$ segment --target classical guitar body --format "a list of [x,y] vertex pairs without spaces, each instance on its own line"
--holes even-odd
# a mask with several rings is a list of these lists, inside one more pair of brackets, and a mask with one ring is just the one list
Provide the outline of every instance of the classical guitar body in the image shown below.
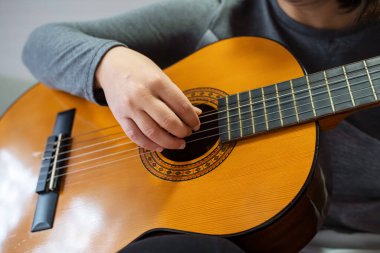
[[[221,143],[217,137],[206,141],[193,141],[186,152],[178,153],[170,151],[159,153],[139,149],[126,138],[118,127],[97,131],[117,123],[108,109],[53,89],[38,83],[19,99],[4,115],[0,122],[0,203],[0,252],[117,252],[136,240],[164,233],[183,233],[221,236],[231,240],[248,252],[297,252],[315,235],[324,214],[326,195],[322,173],[316,165],[318,141],[318,126],[314,123],[307,123],[236,141]],[[170,77],[185,93],[194,104],[202,108],[204,112],[217,110],[219,97],[257,88],[302,76],[303,71],[296,59],[279,44],[262,38],[242,37],[219,42],[203,49],[165,70]],[[51,135],[57,113],[76,107],[70,158],[61,178],[58,203],[52,228],[36,232],[31,231],[38,196],[35,191],[41,167],[41,151],[44,151],[47,137]]]

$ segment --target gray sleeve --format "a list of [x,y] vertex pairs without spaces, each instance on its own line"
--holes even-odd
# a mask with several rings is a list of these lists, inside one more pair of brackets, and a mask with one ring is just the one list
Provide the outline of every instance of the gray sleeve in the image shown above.
[[23,62],[37,79],[51,86],[102,104],[105,103],[103,94],[94,95],[94,74],[98,64],[108,50],[118,45],[124,45],[145,55],[157,63],[160,67],[164,68],[193,52],[202,36],[206,31],[219,5],[219,0],[168,0],[111,18],[89,22],[48,24],[35,29],[29,37],[22,53]]

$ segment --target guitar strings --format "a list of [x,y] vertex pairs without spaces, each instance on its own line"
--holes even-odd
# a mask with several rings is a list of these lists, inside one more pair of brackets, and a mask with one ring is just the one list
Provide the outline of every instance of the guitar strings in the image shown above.
[[[84,153],[66,158],[59,160],[58,162],[85,156],[88,155],[102,151],[109,150],[109,149],[130,144],[131,142],[125,142],[127,143],[123,143],[96,150],[90,152]],[[201,131],[197,133],[211,131],[212,130],[220,128],[218,127],[215,127],[211,128],[205,129],[202,131]],[[280,111],[283,112],[287,110],[293,110],[293,108],[288,108]],[[322,99],[314,102],[318,102],[323,100],[327,100],[330,98],[324,98],[326,99]],[[300,104],[302,105],[297,105],[300,107],[308,104]],[[353,92],[356,92],[364,90],[364,89],[360,89],[356,91]],[[256,119],[260,117],[264,117],[264,115],[259,115],[261,116],[256,117]],[[231,125],[238,123],[236,122],[232,122]],[[65,152],[60,152],[62,153],[66,153],[71,151],[67,151]],[[113,141],[115,140],[108,140],[110,141],[105,141],[108,142]],[[251,119],[245,119],[247,120],[242,120],[244,121],[249,120]],[[369,87],[365,88],[365,89],[369,89]],[[266,114],[269,115],[273,113],[271,113]],[[302,112],[300,114],[304,113],[306,112]],[[277,112],[272,112],[275,113],[279,113]],[[236,115],[231,115],[234,116],[238,116]],[[340,88],[344,88],[346,87],[342,87]],[[105,142],[101,143],[101,144],[105,143]],[[198,133],[193,134],[195,135]],[[342,95],[337,95],[340,96]],[[251,112],[246,112],[249,113]]]
[[[117,144],[113,146],[108,147],[95,150],[70,157],[64,158],[57,161],[58,162],[64,161],[81,157],[95,153],[107,150],[112,148],[130,144],[134,142],[129,141],[131,142],[126,142],[121,144]],[[198,135],[209,131],[219,129],[220,125],[215,127],[207,128],[197,132],[193,133],[192,136]],[[287,109],[282,109],[278,111],[274,112],[267,113],[267,116],[281,112],[281,113],[290,110],[294,110],[294,108],[285,108]],[[115,141],[115,138],[104,142],[91,145],[91,147],[101,144]],[[230,125],[236,124],[240,122],[241,121],[243,122],[247,120],[252,120],[250,119],[245,119],[243,120],[235,121],[230,123]],[[215,119],[217,120],[212,120],[207,122],[201,123],[204,125],[208,123],[212,123],[219,120],[220,119]],[[316,102],[320,102],[325,100],[329,100],[331,98],[326,98],[314,101],[314,103]],[[310,103],[306,103],[304,104],[299,104],[298,107],[307,106],[305,105],[310,105]],[[265,117],[265,115],[260,115],[255,117],[255,121],[261,117]],[[371,88],[369,87],[361,89],[352,92],[357,92]],[[330,91],[335,91],[337,90],[347,88],[345,87],[340,87]],[[70,152],[70,149],[69,151],[60,152],[59,154],[65,154]],[[240,115],[249,114],[253,113],[249,111],[250,112],[241,113]],[[336,98],[340,96],[346,95],[347,94],[343,94],[333,97]],[[232,117],[239,116],[239,114],[229,116]],[[71,150],[71,151],[76,150],[82,149],[82,148],[77,148],[79,149],[75,149]],[[300,112],[299,114],[306,113],[304,112]],[[272,105],[276,107],[278,106],[276,105]],[[87,147],[83,147],[84,150]],[[307,98],[306,96],[302,98]],[[227,119],[225,118],[220,118],[223,119]],[[331,105],[328,106],[331,107]],[[259,108],[262,109],[264,108]],[[227,125],[222,125],[225,126]]]
[[[138,148],[134,148],[126,150],[125,150],[114,153],[109,154],[105,156],[98,157],[91,159],[59,167],[56,169],[57,171],[68,168],[71,168],[77,165],[81,165],[81,164],[102,159],[109,157],[136,150],[138,150]],[[122,160],[139,156],[140,156],[144,154],[155,152],[153,151],[147,151],[147,152],[131,156],[124,157],[124,158],[107,162],[108,163],[97,164],[94,166],[92,166],[84,168],[80,168],[70,172],[61,174],[56,176],[56,177],[60,177],[60,176],[72,174],[93,168],[94,168]],[[218,136],[222,134],[228,133],[228,131],[226,132],[220,133],[204,137],[189,141],[188,143],[194,142],[202,140],[209,138]],[[366,96],[357,98],[357,99],[361,99],[371,97],[373,97],[373,95],[368,95]],[[351,100],[347,100],[336,104],[340,104],[344,103],[351,102]],[[277,118],[272,120],[268,121],[268,123],[279,120],[281,118]],[[371,87],[367,87],[356,91],[356,92],[359,91],[367,89],[371,89]],[[282,118],[287,118],[295,116],[297,114],[293,114],[288,116]],[[243,129],[248,128],[252,128],[252,125],[251,125],[241,128]],[[327,106],[321,108],[321,109],[331,107],[331,105],[327,105]],[[299,114],[305,113],[312,112],[311,110],[309,111],[302,112]],[[240,129],[236,129],[231,131],[230,132],[236,131],[240,131]],[[263,123],[256,124],[258,125],[265,124],[265,122],[261,122]],[[47,175],[43,173],[42,173],[41,175]],[[327,99],[323,99],[321,100],[325,100]],[[247,119],[245,120],[249,120],[251,119]],[[266,132],[265,130],[263,133]]]
[[[85,143],[102,139],[115,135],[126,134],[122,131],[114,133],[105,135],[103,135],[98,137],[82,140],[81,141],[74,140],[74,137],[72,137],[73,141],[69,143],[70,142],[62,141],[61,139],[61,142],[65,142],[66,144],[60,146],[63,148],[69,146],[71,146],[74,142],[75,141],[75,145],[83,143]],[[120,126],[119,124],[115,126],[117,126],[117,127],[121,127]],[[100,130],[97,132],[103,131],[105,130]],[[125,138],[127,138],[127,136],[122,136]],[[53,143],[56,144],[57,144],[57,142]],[[54,150],[49,150],[52,151]]]
[[[125,136],[120,136],[122,137],[115,138],[108,140],[107,140],[100,142],[95,143],[90,145],[84,146],[69,150],[64,150],[66,151],[59,152],[59,155],[61,155],[76,151],[85,149],[93,147],[104,144],[111,142],[112,142],[123,139],[127,139],[129,137]],[[46,159],[50,159],[53,157],[43,157]]]
[[[116,125],[111,126],[103,128],[102,128],[89,132],[70,137],[63,138],[62,141],[77,138],[81,136],[90,135],[88,134],[105,130],[119,126],[118,124]],[[329,70],[324,70],[326,71],[321,71],[300,77],[300,78],[311,77],[322,73]],[[373,72],[369,72],[363,75],[361,75],[354,77],[350,77],[353,78],[362,77],[366,76],[370,79],[369,73],[370,74],[371,74],[379,72],[380,71],[375,71]],[[219,112],[214,112],[212,113],[207,114],[203,114],[198,118],[206,117],[217,113]],[[364,69],[357,69],[352,71],[346,72],[347,75],[351,74],[355,72],[361,71]],[[372,66],[368,66],[367,70],[380,66],[380,63]],[[344,72],[343,74],[339,74],[332,76],[329,77],[330,79],[335,77],[344,76],[345,76]],[[345,81],[345,79],[329,83],[329,85],[333,84],[337,82]],[[324,77],[321,79],[316,80],[313,82],[325,81]],[[308,91],[308,89],[303,89],[305,90],[299,90],[298,92],[300,93],[306,91]],[[256,101],[259,102],[266,102],[271,100],[269,99],[267,100],[265,99],[261,101]],[[268,95],[274,95],[277,93],[273,92],[272,92],[267,94]],[[288,93],[281,95],[283,96],[290,95],[293,93]],[[314,88],[323,87],[324,83],[320,86],[312,87]],[[291,89],[286,89],[288,90],[283,90],[286,91],[291,91]],[[242,102],[246,101],[250,101],[248,100],[242,100]],[[298,79],[296,78],[294,79],[290,79],[293,80]],[[355,63],[359,63],[360,61],[359,61]],[[366,61],[361,61],[362,62],[366,63],[364,62]],[[235,108],[230,108],[233,109],[237,109]],[[296,91],[295,94],[297,94]],[[281,98],[281,96],[278,97]]]
[[114,125],[103,128],[98,129],[91,131],[79,134],[75,136],[71,136],[67,137],[61,139],[61,141],[65,141],[71,139],[76,138],[87,135],[101,131],[108,130],[106,129],[110,129],[120,126],[117,124],[115,125]]
[[[127,142],[125,143],[119,144],[112,146],[96,150],[86,153],[84,153],[70,157],[64,158],[57,161],[58,162],[64,161],[68,160],[73,159],[98,152],[107,150],[113,148],[114,148],[133,143],[134,142]],[[198,134],[198,136],[200,132],[204,133],[209,131],[219,129],[220,126],[215,126],[217,127],[208,128],[198,132],[196,132],[192,135],[194,136]],[[232,122],[229,125],[237,124],[241,121],[242,122],[252,119],[243,119],[245,120],[240,120]],[[368,89],[370,89],[370,87],[366,87],[368,88],[359,89],[352,92],[359,92]],[[287,108],[279,111],[283,112],[289,110],[295,110],[292,108]],[[297,114],[293,114],[286,117],[282,117],[282,119],[284,119],[295,116]],[[326,98],[315,101],[316,102],[321,102],[319,101],[329,100],[329,98]],[[311,111],[306,111],[304,112],[299,112],[298,115],[305,114],[303,113],[313,112]],[[267,122],[268,122],[268,124],[273,121],[276,121],[281,119],[281,117]],[[307,105],[309,105],[312,103],[307,103],[299,105],[299,107]],[[267,116],[272,114],[276,114],[279,112],[274,112],[270,113],[267,113]],[[331,104],[329,105],[321,108],[321,109],[331,107]],[[336,98],[344,95],[346,94],[340,95],[333,97]],[[265,115],[261,115],[256,118],[256,119],[260,117],[265,117]],[[187,142],[188,143],[199,139],[195,139]],[[259,124],[256,125],[258,126],[262,124],[266,124],[263,122]],[[253,125],[251,125],[247,127],[253,127]],[[369,95],[370,98],[374,95]],[[349,100],[350,101],[345,101],[345,103],[351,101]],[[76,165],[77,164],[72,164],[72,166]],[[221,125],[224,126],[228,126],[226,125]],[[344,88],[346,87],[342,87],[340,88]],[[238,115],[234,115],[232,116],[236,116]],[[236,131],[238,130],[234,130],[232,131]],[[338,105],[339,103],[335,104]],[[361,98],[356,98],[359,99]],[[249,113],[251,112],[246,112]]]
[[[122,139],[126,139],[128,138],[123,131],[115,133],[114,133],[97,137],[80,141],[75,141],[75,146],[79,144],[96,140],[98,140],[110,137],[110,136],[119,135],[123,134],[123,136],[108,140],[107,141],[95,142],[89,145],[80,146],[72,149],[60,152],[59,154],[65,154],[67,153],[85,149],[100,145],[109,142],[113,142]],[[41,157],[41,159],[50,159],[53,157],[44,157],[43,154],[45,152],[54,152],[56,148],[51,148],[53,149],[45,149],[47,150],[43,152],[41,151],[35,152],[37,157]],[[68,147],[68,146],[72,147],[74,142],[73,141],[69,142],[66,142],[61,140],[61,143],[60,148]],[[56,141],[53,145],[54,145],[58,144],[57,143]],[[102,131],[104,130],[100,130],[98,131]],[[121,125],[116,125],[119,126]]]
[[[141,156],[142,155],[152,153],[155,151],[146,151],[146,152],[139,154],[128,156],[118,159],[106,162],[101,164],[97,164],[82,168],[76,169],[76,170],[60,174],[55,176],[54,178],[58,178],[63,176],[77,174],[81,172],[90,170],[91,169],[107,165],[121,161],[128,159],[136,158]],[[194,140],[192,142],[201,140],[217,136],[219,136],[219,134],[215,134],[215,135],[208,136],[200,139]],[[369,96],[360,97],[359,99],[364,98],[371,97],[371,95],[367,95]],[[350,100],[348,100],[337,104],[350,102]],[[37,184],[38,183],[42,182],[42,180],[38,180]],[[52,179],[50,178],[46,180],[48,182]],[[251,126],[247,126],[243,128],[253,127]],[[330,106],[326,106],[325,108],[329,107]],[[60,170],[63,169],[65,168],[60,168]],[[220,142],[219,145],[221,145]],[[312,111],[307,111],[310,112]]]
[[[122,136],[124,137],[120,137],[113,139],[97,143],[86,146],[60,152],[59,155],[64,154],[75,151],[80,150],[86,149],[92,147],[111,142],[115,141],[120,139],[127,138],[127,136]],[[256,103],[251,103],[247,104],[241,105],[235,108],[231,108],[229,109],[230,111],[235,109],[244,108],[244,107],[253,105]],[[225,118],[221,118],[204,122],[202,124],[204,125],[210,123],[215,122],[222,119],[227,119],[227,117],[223,117]],[[330,92],[338,90],[348,88],[345,86],[341,87],[338,87],[330,89]],[[210,129],[204,129],[204,130],[196,132],[192,135],[200,134],[212,130]],[[362,81],[355,83],[351,83],[351,86],[354,86],[360,84],[368,82],[366,81]],[[269,106],[265,106],[265,109],[268,109],[272,107],[278,107],[277,103]],[[343,79],[335,82],[329,83],[331,84],[336,84],[347,80]],[[264,105],[260,108],[254,108],[253,112],[254,111],[258,111],[264,109]],[[318,92],[320,93],[315,93],[314,96],[320,95],[321,94],[325,94],[325,92]],[[280,112],[283,112],[287,110],[293,110],[293,108],[287,108],[289,109],[280,110]],[[306,96],[298,98],[299,99],[309,98],[308,94]],[[366,76],[364,75],[361,75],[357,76],[351,78],[356,78]],[[292,100],[287,100],[282,103],[286,103],[294,101]],[[250,111],[242,113],[240,115],[251,113]],[[234,115],[230,115],[230,117],[240,116],[238,115],[240,114],[236,114]],[[296,106],[299,107],[304,106],[309,104],[304,104]],[[267,115],[273,114],[274,113],[278,113],[277,110],[276,112],[268,113]],[[264,117],[264,115],[260,115],[260,116],[255,117],[256,120],[258,117]],[[124,144],[126,145],[133,142],[131,141],[126,143]],[[50,157],[45,157],[45,159],[48,159],[52,157]],[[330,99],[329,98],[325,99],[323,99],[319,101]],[[304,91],[308,91],[307,88],[306,90],[302,90]],[[317,88],[318,86],[314,87],[312,88]],[[375,73],[375,72],[372,72],[372,74]],[[371,79],[374,80],[378,80],[376,79]],[[316,102],[320,102],[318,101],[313,101]],[[376,73],[379,72],[377,70]],[[320,86],[318,87],[322,87],[324,86]],[[269,101],[269,98],[268,100],[265,101]],[[346,94],[341,94],[344,95]],[[273,98],[276,99],[278,98]],[[213,128],[214,129],[217,127]]]
[[69,160],[78,158],[89,155],[100,152],[115,148],[128,145],[132,143],[133,142],[128,142],[124,143],[120,143],[112,146],[110,146],[103,148],[94,150],[86,153],[81,153],[83,154],[76,155],[72,157],[68,157],[58,160],[57,163]]

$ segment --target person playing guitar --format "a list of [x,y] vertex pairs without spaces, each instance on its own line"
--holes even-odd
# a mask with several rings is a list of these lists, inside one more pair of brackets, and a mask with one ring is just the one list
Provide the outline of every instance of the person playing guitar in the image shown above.
[[[221,40],[241,36],[252,36],[266,38],[284,45],[302,65],[307,74],[380,55],[380,1],[370,0],[168,0],[111,18],[89,22],[49,24],[38,28],[30,35],[23,52],[23,62],[38,79],[46,84],[102,105],[108,105],[115,118],[130,139],[141,147],[151,151],[161,152],[167,149],[186,149],[185,138],[200,129],[202,110],[194,106],[175,83],[162,70],[186,57],[201,48]],[[331,131],[321,132],[319,161],[329,180],[329,189],[332,201],[323,228],[348,232],[380,233],[380,169],[380,108],[372,108],[351,115]],[[132,243],[122,252],[244,252],[239,247],[227,239],[203,235],[159,235]]]

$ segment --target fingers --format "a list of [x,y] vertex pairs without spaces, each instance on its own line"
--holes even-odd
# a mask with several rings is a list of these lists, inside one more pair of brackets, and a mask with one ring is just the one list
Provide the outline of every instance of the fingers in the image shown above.
[[170,85],[166,85],[161,89],[157,91],[159,96],[182,121],[191,129],[195,130],[199,130],[200,126],[200,121],[197,114],[189,100],[175,84]]
[[139,146],[150,150],[154,150],[160,152],[162,152],[163,148],[157,144],[147,138],[142,132],[133,120],[128,118],[125,118],[122,123],[120,123],[124,131],[130,139],[132,141],[138,145]]
[[162,71],[154,62],[140,53],[124,47],[116,47],[108,51],[102,60],[96,71],[95,77],[99,87],[103,88],[108,104],[112,112],[132,141],[143,147],[151,150],[155,150],[165,148],[179,148],[183,146],[184,140],[180,139],[190,134],[192,129],[197,130],[200,124],[198,116],[199,110],[195,109],[183,93]]
[[198,116],[202,114],[202,110],[199,108],[195,106],[193,106],[193,108],[195,112]]
[[161,127],[176,137],[183,138],[190,135],[192,131],[189,126],[188,126],[168,107],[165,103],[160,100],[156,99],[156,100],[151,101],[148,108],[146,108],[146,113]]
[[161,152],[163,148],[176,149],[183,149],[185,146],[185,141],[174,136],[170,134],[159,126],[152,118],[144,112],[141,112],[133,118],[135,120],[127,119],[125,131],[129,138],[140,146],[147,149],[154,150]]

